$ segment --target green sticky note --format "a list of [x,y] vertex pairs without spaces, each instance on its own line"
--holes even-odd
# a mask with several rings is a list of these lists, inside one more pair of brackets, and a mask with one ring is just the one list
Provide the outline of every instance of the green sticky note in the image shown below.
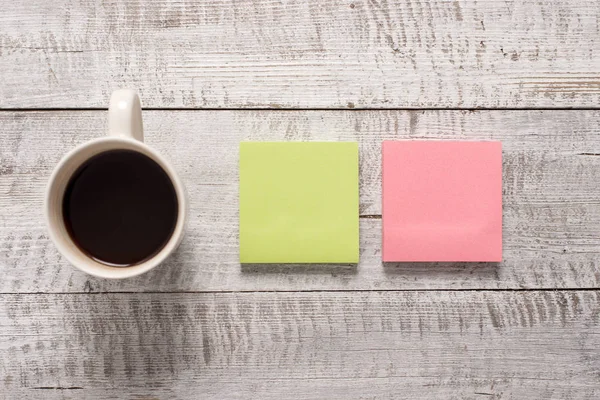
[[359,259],[359,235],[358,144],[350,142],[243,142],[240,146],[240,262],[245,263],[357,263]]

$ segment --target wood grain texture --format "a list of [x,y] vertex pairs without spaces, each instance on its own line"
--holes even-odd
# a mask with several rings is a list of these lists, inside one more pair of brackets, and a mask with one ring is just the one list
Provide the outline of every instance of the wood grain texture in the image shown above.
[[0,295],[0,397],[44,399],[226,399],[443,399],[597,399],[600,394],[600,291],[452,292],[427,292],[163,294]]
[[[145,111],[146,141],[171,160],[183,179],[189,195],[190,215],[186,236],[178,252],[162,266],[139,278],[118,282],[95,279],[77,271],[61,258],[48,238],[42,216],[43,191],[50,172],[67,150],[92,138],[103,135],[106,115],[103,111],[73,112],[0,112],[0,163],[2,170],[0,187],[0,292],[193,291],[253,291],[526,288],[598,288],[600,281],[600,244],[598,240],[600,221],[600,111],[242,111]],[[503,144],[504,170],[504,262],[499,264],[381,264],[381,161],[380,152],[382,139],[422,139],[501,140]],[[238,258],[238,149],[240,140],[313,140],[358,141],[360,146],[361,261],[356,267],[340,265],[239,265]]]
[[178,1],[99,1],[38,0],[21,2],[1,1],[0,32],[0,108],[35,107],[105,107],[108,94],[117,87],[137,87],[147,107],[300,108],[488,107],[597,107],[600,101],[600,10],[597,0],[528,0],[488,1],[466,0],[334,0]]

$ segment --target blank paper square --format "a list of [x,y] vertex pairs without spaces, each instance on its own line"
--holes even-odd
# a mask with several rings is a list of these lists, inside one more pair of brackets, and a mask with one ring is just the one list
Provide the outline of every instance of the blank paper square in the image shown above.
[[456,262],[460,261],[475,262],[498,262],[502,260],[502,151],[500,142],[384,141],[383,146],[382,218],[383,222],[383,260],[387,262]]
[[357,263],[359,255],[358,143],[344,142],[284,142],[280,143],[258,142],[243,142],[240,146],[240,262],[245,263]]

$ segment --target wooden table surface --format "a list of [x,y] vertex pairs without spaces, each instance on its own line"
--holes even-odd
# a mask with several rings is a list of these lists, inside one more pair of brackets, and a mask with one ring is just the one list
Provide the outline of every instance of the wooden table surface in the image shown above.
[[[234,0],[190,1],[0,0],[0,399],[494,399],[596,399],[600,397],[600,5],[597,0]],[[106,107],[112,89],[137,88],[143,101],[146,141],[173,162],[189,191],[190,219],[184,243],[168,262],[144,276],[124,281],[106,281],[85,275],[68,264],[51,244],[42,216],[43,190],[52,169],[69,148],[106,133]],[[238,261],[238,145],[241,140],[358,141],[360,146],[360,263],[356,265],[240,265]],[[504,260],[497,264],[441,263],[381,263],[381,141],[385,139],[501,140],[503,144]]]

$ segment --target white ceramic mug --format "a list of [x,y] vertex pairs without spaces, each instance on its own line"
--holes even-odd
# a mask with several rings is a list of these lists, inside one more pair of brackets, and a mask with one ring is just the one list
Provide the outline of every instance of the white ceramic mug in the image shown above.
[[[171,165],[152,148],[143,143],[143,131],[140,99],[135,91],[123,89],[112,93],[108,115],[108,136],[96,139],[79,146],[63,157],[53,172],[46,190],[45,207],[45,215],[50,237],[62,255],[74,266],[85,272],[98,277],[117,279],[132,277],[149,271],[165,260],[177,247],[183,238],[187,209],[185,193],[182,183]],[[136,151],[147,156],[160,165],[172,181],[178,200],[178,215],[176,225],[172,235],[160,252],[142,263],[126,267],[115,267],[98,262],[81,251],[71,238],[64,223],[62,208],[64,193],[72,176],[82,164],[97,154],[112,150],[124,150]]]

